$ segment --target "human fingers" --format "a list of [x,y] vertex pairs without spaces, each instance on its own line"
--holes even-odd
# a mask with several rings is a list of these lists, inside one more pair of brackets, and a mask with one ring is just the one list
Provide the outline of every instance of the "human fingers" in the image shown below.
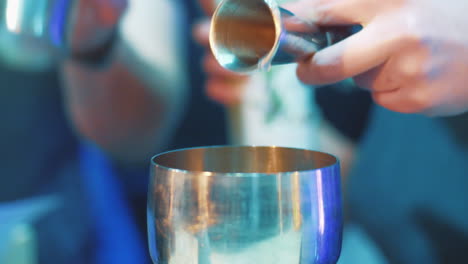
[[406,49],[401,49],[384,63],[361,74],[354,77],[356,84],[360,87],[365,88],[374,92],[392,91],[402,86],[423,81],[428,79],[427,65],[430,65],[430,53],[429,49],[421,45],[416,41],[411,45],[407,44]]
[[[297,72],[298,76],[303,82],[311,84],[323,84],[337,82],[365,72],[384,63],[398,47],[398,37],[393,37],[391,27],[387,27],[386,22],[377,22],[370,24],[359,32],[339,42],[316,53],[310,58],[299,62]],[[381,32],[387,29],[390,33],[383,37]]]
[[209,47],[209,39],[210,27],[210,23],[209,19],[205,19],[193,25],[192,34],[196,42],[205,47]]
[[212,77],[207,80],[206,84],[206,88],[205,92],[208,97],[216,102],[226,106],[229,106],[239,104],[242,100],[242,96],[246,80],[242,79],[232,79],[220,77]]

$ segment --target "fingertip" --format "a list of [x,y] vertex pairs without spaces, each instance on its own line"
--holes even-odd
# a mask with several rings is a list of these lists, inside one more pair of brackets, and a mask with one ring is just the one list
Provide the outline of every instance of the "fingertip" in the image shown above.
[[210,99],[220,104],[227,106],[233,105],[237,104],[241,102],[242,89],[242,85],[236,82],[232,82],[226,79],[216,78],[212,78],[207,81],[205,93]]
[[207,46],[209,45],[209,41],[210,27],[211,23],[209,19],[206,18],[196,23],[195,24],[192,29],[192,34],[196,42],[200,44],[200,45]]
[[200,5],[203,11],[208,15],[212,15],[214,12],[216,8],[216,4],[215,0],[199,0]]
[[307,70],[307,64],[305,63],[298,63],[297,69],[296,70],[296,74],[297,76],[300,81],[306,84],[312,84],[310,79],[308,78],[310,77]]

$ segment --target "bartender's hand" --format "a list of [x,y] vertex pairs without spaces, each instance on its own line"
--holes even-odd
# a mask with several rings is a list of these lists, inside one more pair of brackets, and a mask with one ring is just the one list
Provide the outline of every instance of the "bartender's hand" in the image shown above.
[[206,48],[206,52],[202,62],[203,68],[207,76],[207,81],[205,87],[207,96],[217,102],[227,106],[234,105],[240,103],[242,94],[249,77],[232,72],[225,69],[218,63],[211,51],[209,45],[210,18],[216,7],[215,0],[198,0],[205,13],[208,17],[194,26],[193,33],[195,40],[204,47]]
[[468,2],[464,0],[450,0],[446,1],[430,0],[302,0],[284,7],[301,17],[322,24],[363,24],[363,30],[348,38],[317,53],[311,58],[300,63],[297,72],[299,77],[303,82],[311,84],[333,83],[353,76],[357,84],[371,91],[374,99],[378,104],[395,111],[407,113],[421,113],[431,115],[451,115],[460,113],[468,110],[468,15]]

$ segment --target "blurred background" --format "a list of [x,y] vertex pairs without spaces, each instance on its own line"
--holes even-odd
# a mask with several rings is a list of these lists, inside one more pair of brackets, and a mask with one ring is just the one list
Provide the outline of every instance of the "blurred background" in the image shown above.
[[295,65],[275,66],[270,72],[241,77],[219,72],[209,59],[206,36],[193,38],[192,34],[210,14],[210,0],[0,0],[0,215],[0,263],[13,264],[150,263],[146,239],[146,200],[150,157],[163,151],[187,147],[232,144],[287,146],[325,151],[338,156],[342,163],[345,228],[341,264],[350,263],[378,264],[385,263],[465,263],[468,246],[467,202],[468,172],[468,119],[464,115],[447,118],[434,118],[394,113],[374,105],[368,93],[355,86],[352,80],[321,87],[305,86],[295,77]]

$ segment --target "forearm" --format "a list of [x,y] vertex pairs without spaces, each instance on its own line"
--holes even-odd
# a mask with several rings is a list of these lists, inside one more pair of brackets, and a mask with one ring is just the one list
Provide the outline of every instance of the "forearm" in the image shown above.
[[[185,72],[182,68],[182,58],[180,49],[172,47],[164,56],[171,59],[166,59],[161,56],[151,57],[155,53],[141,48],[146,43],[136,43],[130,34],[131,28],[139,25],[128,21],[122,25],[122,39],[117,40],[108,66],[101,69],[96,69],[71,60],[64,62],[62,72],[65,91],[64,93],[66,105],[73,125],[79,134],[95,142],[117,159],[128,163],[147,162],[148,158],[163,147],[169,140],[171,133],[175,127],[182,113],[187,90]],[[182,32],[172,32],[165,43],[156,36],[146,35],[145,38],[152,39],[155,46],[166,46],[180,38]],[[169,19],[164,25],[169,24]]]
[[[155,79],[152,84],[145,82],[126,67],[120,59],[103,72],[97,72],[68,61],[63,69],[63,78],[65,89],[64,95],[68,112],[73,125],[79,134],[95,142],[117,158],[126,161],[135,162],[147,158],[160,148],[168,140],[168,136],[179,114],[176,106],[180,105],[180,100],[162,91],[152,91],[147,86],[151,86],[168,89],[171,85],[167,81]],[[117,52],[122,53],[124,48],[120,47]]]

